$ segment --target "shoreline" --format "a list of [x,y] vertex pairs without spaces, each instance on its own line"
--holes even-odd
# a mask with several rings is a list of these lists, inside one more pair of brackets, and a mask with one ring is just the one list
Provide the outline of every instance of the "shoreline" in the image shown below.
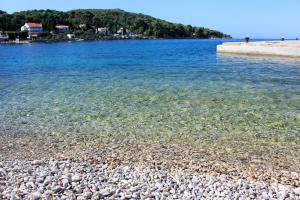
[[[238,199],[296,199],[300,197],[300,188],[292,188],[288,186],[276,183],[271,184],[259,181],[249,181],[241,178],[237,179],[231,179],[225,176],[215,176],[208,173],[189,173],[179,170],[161,168],[157,166],[134,167],[126,165],[111,166],[107,163],[98,164],[80,163],[69,161],[51,159],[47,160],[36,160],[32,161],[22,160],[10,162],[4,162],[0,163],[1,170],[0,177],[6,178],[6,187],[0,195],[1,199],[9,199],[13,198],[32,199],[36,200],[43,199],[97,199],[209,199],[221,198]],[[17,170],[23,171],[16,175]],[[16,184],[15,179],[21,180]]]
[[[274,172],[274,179],[280,178],[280,171],[287,171],[300,173],[298,166],[300,165],[300,152],[298,148],[300,141],[298,137],[275,138],[269,137],[257,139],[245,138],[237,136],[226,136],[218,138],[204,138],[198,139],[191,136],[186,136],[176,135],[164,138],[147,135],[143,136],[118,134],[114,135],[92,135],[87,134],[83,135],[71,134],[66,135],[58,134],[57,135],[31,136],[1,136],[2,144],[0,150],[1,160],[36,159],[47,159],[51,158],[76,161],[76,162],[87,161],[94,163],[114,161],[119,164],[122,163],[141,166],[155,163],[168,168],[178,168],[189,171],[194,171],[203,172],[210,171],[219,174],[226,174],[235,177],[240,176],[239,170],[243,172],[250,179],[260,178],[267,171]],[[300,185],[300,178],[297,182],[289,183],[293,185]],[[271,177],[266,178],[262,180],[272,180]],[[285,182],[290,180],[277,180]]]
[[[148,137],[127,136],[83,135],[71,135],[12,137],[1,137],[3,145],[0,149],[0,173],[4,171],[12,172],[5,183],[10,184],[9,190],[3,193],[10,196],[12,190],[25,197],[38,194],[42,197],[48,194],[53,197],[73,196],[84,196],[89,191],[89,195],[100,195],[100,199],[119,198],[124,194],[128,196],[137,195],[136,199],[154,198],[155,195],[162,197],[162,191],[153,189],[158,180],[152,180],[136,190],[137,194],[133,194],[131,190],[138,186],[142,186],[140,181],[133,178],[134,186],[130,185],[122,190],[121,185],[125,182],[121,177],[112,184],[113,177],[117,174],[124,177],[149,177],[149,173],[154,175],[169,174],[164,178],[159,178],[164,182],[178,176],[179,186],[173,186],[178,183],[173,181],[167,186],[163,185],[160,189],[168,191],[169,195],[175,195],[179,198],[185,198],[194,194],[203,198],[216,198],[225,197],[232,198],[238,195],[242,198],[285,198],[296,199],[300,185],[299,166],[300,160],[297,152],[281,152],[284,145],[289,145],[290,149],[298,147],[297,142],[293,143],[276,142],[268,144],[264,141],[258,141],[254,145],[252,140],[243,142],[238,140],[229,145],[229,139],[203,140],[203,144],[195,142],[193,138],[169,138],[165,140],[157,139],[152,140]],[[64,189],[62,179],[64,178],[66,165],[72,175],[76,174],[83,177],[82,181],[89,182],[90,172],[79,170],[83,167],[92,171],[100,171],[104,173],[102,178],[108,181],[100,182],[98,188],[110,190],[106,197],[104,190],[96,191],[91,191],[92,188],[77,190],[77,184],[72,184]],[[174,187],[188,187],[191,176],[202,181],[198,189],[203,192],[195,193],[173,192]],[[31,183],[32,175],[25,173],[29,170],[45,174],[49,177],[56,176],[56,172],[60,178],[51,187],[43,186],[45,179],[38,174],[34,175],[36,182]],[[22,177],[23,183],[26,187],[20,188],[11,182],[17,177]],[[15,173],[11,165],[19,169],[23,169],[24,173]],[[220,188],[216,194],[214,187]],[[257,145],[264,148],[257,150]],[[26,185],[37,185],[31,188]],[[234,188],[228,187],[228,184],[234,186]],[[260,155],[264,152],[270,154]],[[146,194],[146,190],[152,190]]]
[[41,43],[58,43],[73,42],[92,41],[121,41],[140,40],[213,40],[229,40],[232,38],[114,38],[96,39],[87,39],[78,38],[74,39],[66,39],[56,40],[52,39],[48,40],[23,40],[18,42],[14,41],[12,41],[0,42],[0,44],[22,44]]

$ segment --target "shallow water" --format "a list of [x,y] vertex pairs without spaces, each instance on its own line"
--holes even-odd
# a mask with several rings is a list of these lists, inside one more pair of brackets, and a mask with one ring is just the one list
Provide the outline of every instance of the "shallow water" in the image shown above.
[[240,134],[248,136],[282,135],[300,136],[300,60],[280,59],[257,57],[238,57],[223,55],[216,55],[216,45],[223,42],[218,40],[151,40],[149,41],[108,41],[18,45],[0,45],[0,134],[27,134],[74,133],[83,134],[90,133],[113,134],[117,133],[134,134],[152,134],[162,136],[176,134],[205,135]]

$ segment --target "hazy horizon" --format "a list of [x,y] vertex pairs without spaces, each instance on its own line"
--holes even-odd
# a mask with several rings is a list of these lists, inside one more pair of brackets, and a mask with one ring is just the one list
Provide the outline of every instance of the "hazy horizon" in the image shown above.
[[230,35],[234,38],[243,38],[247,36],[260,39],[262,38],[275,39],[284,38],[291,39],[300,38],[300,26],[296,25],[300,16],[298,9],[300,6],[300,2],[293,0],[288,0],[283,3],[278,1],[272,1],[268,0],[264,2],[256,0],[248,1],[229,0],[226,2],[200,2],[196,0],[190,0],[189,3],[182,3],[182,1],[166,0],[163,3],[156,0],[149,2],[141,2],[137,0],[124,0],[123,2],[107,0],[91,0],[87,1],[79,0],[75,2],[70,0],[65,0],[63,4],[57,0],[42,2],[35,0],[29,0],[25,2],[20,2],[16,0],[2,0],[1,10],[11,13],[25,10],[40,9],[52,9],[62,11],[67,11],[75,9],[121,9],[130,12],[141,13],[172,22],[176,23],[189,24],[196,26],[201,26],[220,31]]

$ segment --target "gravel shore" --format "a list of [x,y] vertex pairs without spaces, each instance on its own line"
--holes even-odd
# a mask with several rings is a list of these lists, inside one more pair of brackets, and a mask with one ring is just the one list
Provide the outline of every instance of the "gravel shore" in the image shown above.
[[278,184],[270,184],[262,182],[250,181],[243,179],[232,179],[224,175],[216,176],[200,173],[189,173],[179,170],[173,170],[161,168],[157,166],[148,166],[140,168],[123,165],[116,166],[112,166],[107,163],[97,164],[90,164],[82,162],[78,163],[69,161],[60,161],[51,159],[49,160],[36,160],[30,161],[24,160],[6,161],[0,162],[0,199],[30,199],[34,200],[43,199],[300,199],[300,187],[291,187]]
[[176,199],[300,199],[299,155],[297,142],[289,142],[289,148],[285,143],[277,142],[234,140],[215,140],[211,143],[207,142],[200,143],[184,140],[184,138],[172,138],[168,141],[156,140],[148,138],[113,137],[72,135],[66,136],[62,135],[55,137],[2,137],[0,147],[0,199],[50,199]]

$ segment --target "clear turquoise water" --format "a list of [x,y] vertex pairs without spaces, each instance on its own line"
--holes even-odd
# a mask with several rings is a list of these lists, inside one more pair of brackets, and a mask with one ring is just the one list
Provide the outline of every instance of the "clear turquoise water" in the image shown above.
[[154,40],[152,41],[113,41],[41,44],[19,45],[0,45],[0,134],[30,134],[73,133],[84,134],[88,133],[105,134],[123,133],[130,134],[153,134],[162,136],[176,134],[206,135],[239,134],[252,136],[263,135],[287,135],[300,136],[300,61],[282,58],[278,59],[257,57],[235,57],[215,54],[216,45],[223,42],[216,40]]

